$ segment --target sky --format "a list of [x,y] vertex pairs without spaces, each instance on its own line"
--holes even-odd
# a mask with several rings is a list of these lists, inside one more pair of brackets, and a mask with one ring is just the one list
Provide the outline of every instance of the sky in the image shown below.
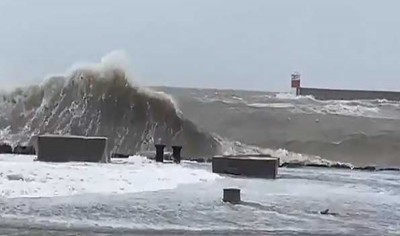
[[276,91],[290,91],[290,73],[297,71],[302,74],[302,85],[312,87],[393,90],[400,90],[400,13],[400,1],[396,0],[234,0],[113,0],[0,0],[0,90],[22,85],[40,83],[47,75],[66,71],[72,65],[79,62],[95,62],[114,50],[123,50],[129,57],[136,78],[144,84],[182,87],[223,88]]

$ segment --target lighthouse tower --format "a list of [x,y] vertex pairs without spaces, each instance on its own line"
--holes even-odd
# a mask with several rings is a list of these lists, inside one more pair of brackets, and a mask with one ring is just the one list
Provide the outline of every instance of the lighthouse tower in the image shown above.
[[291,75],[291,92],[296,95],[299,95],[299,90],[301,85],[300,81],[300,77],[301,77],[300,73],[296,72],[292,74]]

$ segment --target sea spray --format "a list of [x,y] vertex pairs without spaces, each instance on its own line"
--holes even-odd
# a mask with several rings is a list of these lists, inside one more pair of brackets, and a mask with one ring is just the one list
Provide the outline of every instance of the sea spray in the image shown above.
[[163,143],[169,146],[174,145],[183,145],[182,154],[184,158],[210,157],[217,154],[269,154],[280,158],[282,162],[291,161],[299,161],[309,163],[318,163],[326,161],[319,157],[293,153],[280,149],[276,150],[248,145],[223,138],[219,134],[202,131],[199,127],[185,117],[174,99],[166,93],[154,90],[141,85],[134,77],[124,53],[118,52],[113,52],[101,59],[100,63],[78,63],[74,65],[63,74],[49,75],[38,85],[21,88],[2,94],[0,102],[0,142],[5,141],[15,146],[19,143],[24,144],[33,144],[35,135],[42,134],[66,134],[90,136],[108,136],[110,152],[115,152],[133,154],[144,151],[152,151],[155,143]]
[[1,129],[9,128],[8,132],[2,131],[1,141],[8,141],[14,143],[32,143],[34,135],[49,133],[54,134],[97,135],[109,137],[109,146],[113,152],[133,153],[152,149],[155,142],[161,142],[168,145],[177,144],[184,146],[183,155],[188,157],[209,156],[219,153],[220,145],[212,135],[202,131],[191,122],[183,117],[172,97],[162,92],[155,91],[142,86],[135,82],[127,68],[127,64],[121,63],[122,59],[114,52],[97,63],[75,65],[63,75],[48,76],[40,85],[16,89],[9,93],[3,95],[0,111],[4,118]]

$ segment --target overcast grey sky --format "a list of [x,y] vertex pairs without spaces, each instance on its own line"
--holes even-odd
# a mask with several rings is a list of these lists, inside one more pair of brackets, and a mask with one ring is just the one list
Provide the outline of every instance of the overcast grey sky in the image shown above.
[[235,88],[284,91],[289,89],[290,74],[296,70],[303,74],[303,85],[344,88],[381,89],[400,89],[400,0],[388,0],[239,0],[107,0],[0,0],[0,80],[2,88],[41,81],[46,74],[63,72],[73,63],[81,61],[99,61],[101,57],[115,49],[125,50],[130,57],[135,74],[148,85],[163,85],[193,87]]

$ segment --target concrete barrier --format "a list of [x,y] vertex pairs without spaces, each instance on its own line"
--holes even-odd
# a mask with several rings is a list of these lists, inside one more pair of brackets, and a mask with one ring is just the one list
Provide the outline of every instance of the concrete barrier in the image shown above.
[[5,154],[9,154],[13,153],[13,151],[11,145],[4,143],[0,143],[0,153]]
[[36,143],[37,158],[39,161],[58,162],[78,161],[89,162],[109,162],[107,143],[107,137],[95,137],[73,136],[44,135],[37,136]]
[[223,200],[224,202],[228,202],[233,204],[237,204],[241,202],[240,189],[234,188],[227,188],[223,189]]
[[215,173],[241,175],[250,177],[254,177],[274,179],[276,178],[278,171],[279,162],[279,158],[274,158],[267,155],[257,155],[251,156],[248,155],[244,156],[219,156],[213,157],[212,162],[212,171]]

